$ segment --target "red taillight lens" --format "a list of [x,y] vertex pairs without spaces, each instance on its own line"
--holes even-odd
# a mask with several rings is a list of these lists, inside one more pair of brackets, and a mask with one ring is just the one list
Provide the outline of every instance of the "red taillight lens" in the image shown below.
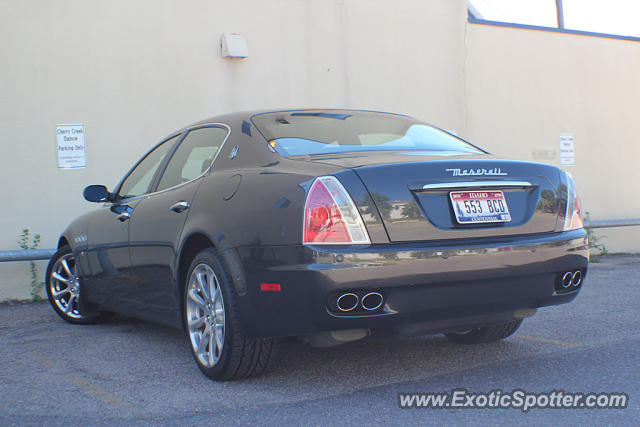
[[320,177],[315,180],[307,196],[304,215],[304,230],[303,243],[308,244],[341,244],[366,243],[370,242],[361,218],[352,200],[344,188],[335,177]]
[[305,213],[305,243],[318,242],[351,242],[351,240],[338,206],[332,198],[325,186],[321,181],[316,181],[313,186],[308,197]]
[[331,222],[331,215],[330,211],[334,207],[330,203],[325,205],[321,205],[317,204],[311,207],[310,215],[309,220],[309,231],[316,233],[322,231],[320,230],[326,229]]

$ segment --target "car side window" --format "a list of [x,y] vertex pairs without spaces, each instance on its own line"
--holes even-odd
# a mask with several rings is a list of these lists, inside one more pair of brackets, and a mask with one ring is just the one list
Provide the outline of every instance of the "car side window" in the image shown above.
[[205,127],[190,131],[177,149],[167,165],[156,191],[164,190],[191,180],[199,176],[207,170],[210,166],[226,137],[228,132],[226,128],[218,127]]
[[119,191],[119,197],[122,198],[136,197],[148,193],[154,176],[157,170],[173,147],[179,136],[179,135],[166,141],[158,146],[152,151],[146,155],[142,161],[135,167],[125,179],[122,184]]

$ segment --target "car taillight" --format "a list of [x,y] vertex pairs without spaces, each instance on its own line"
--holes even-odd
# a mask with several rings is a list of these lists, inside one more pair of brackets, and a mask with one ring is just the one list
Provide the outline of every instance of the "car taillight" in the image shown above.
[[571,174],[565,172],[567,181],[567,206],[565,214],[564,227],[563,226],[564,231],[575,230],[583,227],[583,223],[581,209],[581,201],[577,194],[574,181],[570,175]]
[[350,196],[340,182],[333,176],[318,177],[311,186],[305,202],[303,240],[303,244],[368,244],[370,241],[361,217]]

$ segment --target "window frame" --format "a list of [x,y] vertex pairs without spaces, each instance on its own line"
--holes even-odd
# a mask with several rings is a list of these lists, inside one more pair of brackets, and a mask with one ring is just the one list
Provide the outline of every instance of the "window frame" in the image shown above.
[[564,28],[564,17],[562,0],[556,0],[557,22],[558,27],[550,27],[526,24],[513,23],[500,21],[495,21],[476,18],[473,13],[471,8],[467,2],[468,23],[473,24],[495,26],[499,27],[514,28],[569,34],[613,39],[640,42],[640,37],[612,34],[570,29]]
[[[176,148],[180,143],[184,137],[184,131],[178,131],[165,138],[148,150],[129,170],[116,186],[113,193],[116,197],[115,203],[119,203],[125,200],[132,200],[143,197],[151,193],[155,187],[157,182],[158,171],[164,168],[168,159],[171,158]],[[119,194],[124,183],[141,163],[154,151],[162,145],[175,138],[177,138],[172,147],[170,147],[164,159],[158,166],[152,178],[145,194],[129,197],[121,197]]]
[[[211,169],[231,134],[231,128],[229,125],[222,123],[206,123],[204,124],[200,124],[184,129],[178,143],[174,146],[170,153],[167,157],[166,161],[162,163],[158,169],[161,172],[156,174],[152,180],[152,183],[150,187],[151,190],[146,196],[160,193],[177,188],[192,182],[206,175]],[[176,185],[157,191],[157,189],[168,165],[177,151],[191,131],[202,129],[205,128],[220,128],[226,130],[226,134],[207,169],[197,176],[192,179]]]
[[[155,145],[142,156],[127,173],[121,180],[115,188],[114,193],[117,197],[114,203],[121,203],[125,201],[130,201],[151,196],[155,194],[162,193],[180,187],[196,180],[207,174],[211,169],[231,134],[232,128],[227,124],[219,122],[213,122],[194,125],[176,132],[165,138],[160,142]],[[208,168],[198,176],[193,179],[169,188],[160,191],[156,191],[158,185],[163,174],[169,162],[173,157],[176,151],[190,131],[210,127],[216,127],[226,129],[227,133],[217,152]],[[138,166],[150,154],[161,145],[176,137],[178,137],[172,148],[171,147],[166,157],[158,167],[145,194],[126,198],[120,198],[119,193],[124,182]]]

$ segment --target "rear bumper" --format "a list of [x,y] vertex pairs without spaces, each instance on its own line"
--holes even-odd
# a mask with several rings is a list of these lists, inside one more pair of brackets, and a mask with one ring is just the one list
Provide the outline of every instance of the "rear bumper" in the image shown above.
[[[242,261],[245,286],[238,299],[242,322],[248,334],[262,337],[305,335],[319,332],[362,328],[388,330],[398,334],[411,335],[450,331],[505,321],[518,317],[517,311],[565,303],[575,298],[580,288],[562,294],[556,291],[558,275],[567,271],[586,270],[589,261],[585,230],[575,230],[569,232],[498,238],[443,242],[340,246],[283,246],[238,248],[237,253]],[[335,313],[327,308],[333,295],[345,290],[374,290],[384,295],[384,304],[378,311],[360,315]],[[261,291],[260,283],[280,283],[281,291]]]

